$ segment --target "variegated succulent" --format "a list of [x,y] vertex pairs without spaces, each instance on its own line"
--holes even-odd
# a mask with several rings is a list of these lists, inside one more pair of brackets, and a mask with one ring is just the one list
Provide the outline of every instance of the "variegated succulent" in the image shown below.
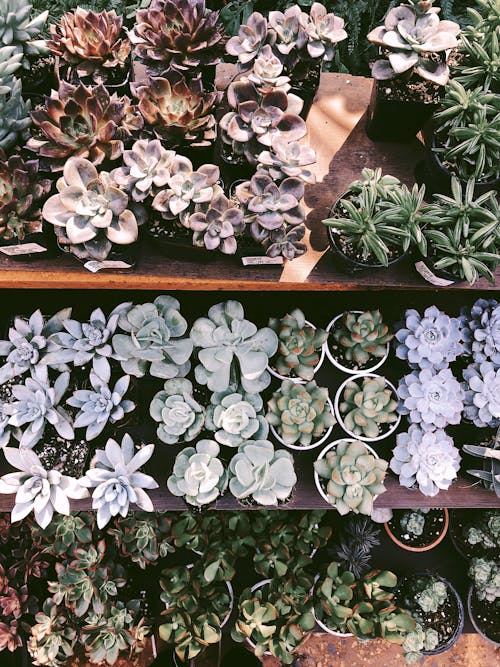
[[112,171],[112,177],[118,185],[127,191],[136,202],[141,202],[148,198],[152,197],[167,185],[174,169],[176,155],[174,151],[164,149],[158,139],[152,140],[141,139],[136,141],[130,150],[126,150],[123,154],[123,166]]
[[0,89],[0,148],[6,150],[19,143],[23,143],[28,135],[28,129],[31,125],[30,108],[30,102],[25,102],[22,96],[22,84],[20,79],[13,78],[9,81],[8,92],[2,93]]
[[115,94],[110,95],[104,86],[86,87],[80,83],[77,87],[62,81],[58,91],[52,91],[51,97],[45,99],[45,108],[34,110],[31,114],[35,129],[26,146],[43,157],[50,159],[51,167],[55,170],[62,170],[65,160],[72,156],[87,158],[97,166],[105,160],[115,160],[122,155],[124,148],[124,140],[129,140],[133,132],[142,128],[143,120],[135,107],[127,96],[119,97]]
[[271,140],[271,145],[268,150],[265,150],[258,154],[258,171],[263,171],[269,174],[274,181],[281,180],[290,177],[298,178],[307,183],[312,184],[316,182],[316,175],[307,167],[316,163],[316,152],[310,146],[306,146],[295,141],[288,141],[280,137],[276,137]]
[[112,244],[125,245],[133,243],[138,237],[138,227],[135,215],[128,207],[128,196],[114,184],[107,172],[98,173],[96,167],[90,162],[82,158],[72,157],[64,165],[63,177],[59,179],[57,185],[59,193],[50,197],[44,205],[42,211],[43,217],[54,226],[60,243],[69,247],[70,251],[78,257],[105,260],[112,248]]
[[193,214],[183,223],[193,231],[193,245],[206,248],[208,250],[219,250],[225,254],[234,254],[237,249],[237,237],[242,235],[245,229],[245,222],[243,212],[221,192],[217,192],[209,202],[197,204]]

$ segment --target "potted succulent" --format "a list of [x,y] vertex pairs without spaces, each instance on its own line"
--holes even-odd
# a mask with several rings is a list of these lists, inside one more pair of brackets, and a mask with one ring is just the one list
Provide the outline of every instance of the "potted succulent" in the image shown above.
[[157,436],[163,442],[170,444],[190,442],[196,438],[203,428],[205,419],[205,409],[194,399],[192,382],[185,378],[175,378],[165,381],[163,389],[155,394],[150,405],[150,415],[159,424],[157,428]]
[[396,389],[386,378],[372,373],[366,373],[349,377],[341,384],[336,393],[334,404],[335,415],[339,424],[346,433],[357,439],[367,441],[378,441],[386,438],[396,430],[401,418],[397,410],[398,405]]
[[213,432],[215,440],[219,443],[226,446],[236,448],[249,439],[262,440],[268,437],[269,427],[263,412],[263,400],[259,394],[246,392],[236,385],[232,385],[225,391],[213,393],[210,399],[210,404],[207,408],[204,427],[209,431]]
[[331,320],[326,329],[329,334],[325,344],[325,354],[334,366],[345,373],[356,374],[377,370],[387,360],[389,353],[389,345],[394,335],[389,329],[388,325],[384,323],[380,309],[370,311],[345,311]]
[[453,21],[441,21],[438,16],[440,9],[432,6],[433,2],[421,2],[410,0],[409,4],[402,4],[389,10],[382,26],[377,27],[368,34],[367,39],[379,47],[380,57],[372,64],[372,75],[375,81],[368,117],[367,133],[370,138],[377,140],[410,142],[430,117],[440,101],[443,86],[447,83],[450,75],[448,64],[450,54],[459,44],[457,38],[461,27]]
[[292,449],[299,450],[306,450],[318,447],[328,439],[335,423],[335,417],[333,411],[333,406],[328,396],[328,388],[320,387],[313,381],[301,385],[290,380],[283,380],[280,389],[274,393],[268,403],[266,418],[270,425],[273,436],[282,444]]
[[359,440],[352,440],[342,439],[328,445],[321,451],[314,464],[314,480],[319,493],[326,502],[334,506],[340,514],[344,515],[351,511],[355,513],[370,515],[372,511],[375,498],[386,490],[383,484],[388,463],[382,459],[365,443]]
[[476,557],[471,560],[468,573],[473,585],[469,589],[467,601],[469,614],[476,631],[483,637],[500,646],[499,608],[500,604],[500,575],[499,564],[497,560]]
[[[3,61],[0,65],[0,148],[7,152],[17,145],[23,144],[29,135],[28,129],[31,123],[29,102],[25,102],[22,96],[22,87],[21,80],[14,77],[10,71],[19,67],[19,56],[13,55],[13,47],[0,47],[0,57]],[[9,56],[4,55],[7,48],[9,52]]]
[[414,552],[423,552],[432,549],[442,542],[448,530],[449,522],[449,514],[446,508],[439,509],[423,508],[411,510],[393,510],[393,516],[389,521],[384,523],[385,530],[393,542],[403,549]]
[[464,558],[470,561],[474,557],[494,558],[500,547],[500,515],[498,510],[492,509],[481,510],[477,509],[453,509],[450,513],[450,526],[449,533],[456,551]]
[[496,365],[500,365],[500,304],[494,299],[489,299],[478,298],[470,308],[464,307],[460,313],[463,320],[463,335],[466,354],[471,357],[473,362],[478,363],[485,361],[491,361]]
[[339,563],[334,561],[329,563],[324,574],[320,574],[316,581],[313,596],[314,606],[313,611],[317,625],[324,631],[337,636],[351,636],[346,627],[347,620],[352,616],[354,604],[354,590],[356,586],[356,578],[350,570],[342,570]]
[[464,418],[479,428],[496,428],[500,426],[500,367],[496,367],[493,363],[485,361],[481,363],[473,363],[468,365],[463,372],[464,381],[463,386],[465,394],[464,407]]

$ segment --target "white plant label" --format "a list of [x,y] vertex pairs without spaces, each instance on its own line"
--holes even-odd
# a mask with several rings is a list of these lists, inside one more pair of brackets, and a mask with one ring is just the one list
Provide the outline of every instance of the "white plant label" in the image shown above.
[[415,268],[420,275],[428,282],[436,286],[443,287],[449,286],[454,284],[454,282],[446,279],[440,278],[434,274],[424,262],[420,261],[415,263]]
[[132,265],[120,260],[110,260],[100,261],[92,260],[85,263],[84,267],[91,272],[94,273],[104,269],[130,269]]
[[0,251],[6,255],[11,256],[18,256],[30,254],[46,252],[46,248],[36,243],[28,243],[24,244],[0,247]]
[[283,257],[279,257],[255,256],[250,256],[248,257],[242,257],[242,264],[245,266],[273,265],[283,265]]

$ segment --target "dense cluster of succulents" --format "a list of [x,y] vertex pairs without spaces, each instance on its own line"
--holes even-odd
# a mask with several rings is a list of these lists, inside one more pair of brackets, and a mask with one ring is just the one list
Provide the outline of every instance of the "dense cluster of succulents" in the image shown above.
[[165,382],[163,390],[156,393],[151,402],[150,413],[153,419],[158,422],[157,435],[160,440],[168,444],[174,444],[180,442],[190,442],[198,436],[204,426],[205,410],[196,400],[193,395],[193,387],[191,382],[184,378],[173,378]]
[[464,405],[464,417],[470,420],[479,428],[489,427],[494,428],[500,426],[500,368],[496,368],[491,362],[471,363],[463,372],[464,381],[463,386],[465,394]]
[[222,392],[214,392],[211,397],[210,404],[207,409],[205,423],[205,428],[214,433],[214,437],[220,444],[232,447],[239,447],[243,442],[251,439],[258,440],[265,440],[268,435],[268,423],[262,414],[263,406],[263,401],[260,395],[255,393],[248,393],[235,385]]
[[399,520],[399,523],[401,530],[415,536],[421,536],[424,532],[426,517],[425,515],[429,512],[429,508],[417,508],[417,509],[409,511],[403,513]]
[[141,202],[153,196],[166,186],[171,176],[171,172],[175,173],[178,165],[174,160],[176,156],[174,151],[166,150],[158,139],[152,140],[140,139],[133,144],[130,150],[123,151],[123,166],[112,171],[112,177],[118,185],[127,191],[136,202]]
[[500,367],[500,304],[494,299],[479,299],[471,306],[470,310],[465,308],[462,310],[464,343],[467,353],[471,355],[475,363],[489,361],[494,364],[495,368]]
[[0,148],[6,150],[11,148],[19,143],[23,143],[28,137],[28,129],[32,123],[30,115],[30,103],[25,101],[22,96],[22,85],[21,80],[13,77],[9,77],[8,81],[2,80],[0,74]]
[[370,438],[378,438],[389,428],[393,428],[398,419],[397,407],[398,403],[393,390],[384,377],[378,376],[361,376],[358,378],[347,381],[343,392],[339,399],[338,408],[345,430],[355,436]]
[[330,339],[329,343],[330,347],[335,346],[341,356],[341,360],[354,364],[354,368],[360,370],[367,366],[373,360],[381,360],[387,353],[387,344],[393,339],[393,333],[389,330],[389,326],[384,323],[380,310],[364,311],[365,312],[346,311],[329,332]]

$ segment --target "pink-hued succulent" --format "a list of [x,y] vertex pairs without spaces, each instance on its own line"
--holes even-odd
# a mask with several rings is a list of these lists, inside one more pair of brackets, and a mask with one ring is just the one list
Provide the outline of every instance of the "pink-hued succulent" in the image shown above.
[[206,248],[208,250],[219,250],[225,254],[234,254],[237,249],[237,241],[235,237],[241,235],[246,227],[242,211],[219,190],[212,200],[206,203],[197,205],[193,214],[188,217],[187,224],[194,232],[193,237],[193,245]]
[[302,18],[302,24],[305,30],[307,37],[307,51],[309,56],[314,59],[321,59],[330,62],[333,58],[335,45],[339,42],[347,39],[347,33],[344,28],[344,20],[336,16],[332,13],[328,13],[324,5],[320,3],[316,2],[312,4],[309,15],[303,13]]
[[258,170],[267,172],[274,180],[280,180],[288,176],[298,178],[307,183],[312,184],[316,182],[316,176],[308,167],[316,162],[316,153],[310,146],[306,146],[295,141],[289,142],[284,139],[276,136],[272,141],[269,150],[263,151],[258,155]]
[[170,172],[176,155],[173,150],[165,150],[158,139],[152,140],[141,139],[135,142],[130,150],[125,151],[123,155],[123,166],[112,171],[111,175],[114,181],[131,195],[134,201],[139,202],[155,195],[167,184],[170,177]]
[[229,55],[236,56],[240,64],[246,69],[249,64],[257,57],[266,43],[273,43],[275,37],[272,31],[268,33],[268,24],[266,19],[260,12],[254,12],[249,17],[246,22],[240,26],[238,35],[230,38],[226,45],[226,50]]

